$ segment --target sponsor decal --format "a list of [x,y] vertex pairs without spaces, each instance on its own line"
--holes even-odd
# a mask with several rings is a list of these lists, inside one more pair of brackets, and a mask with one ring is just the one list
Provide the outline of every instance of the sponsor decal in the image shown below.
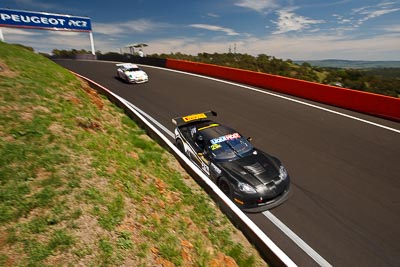
[[207,118],[206,114],[202,113],[198,113],[200,114],[195,114],[187,116],[186,116],[182,118],[184,122],[189,122],[194,120],[203,119]]
[[230,134],[216,138],[210,140],[211,144],[216,144],[221,143],[225,141],[237,139],[242,137],[240,135],[239,133],[232,133],[234,134]]
[[220,175],[222,171],[217,166],[212,163],[211,162],[210,166],[213,171],[219,175],[219,173]]
[[54,30],[81,31],[90,31],[92,30],[90,18],[84,17],[78,17],[67,15],[46,13],[42,12],[37,12],[25,11],[6,9],[0,9],[0,26],[16,27],[25,28],[32,28]]

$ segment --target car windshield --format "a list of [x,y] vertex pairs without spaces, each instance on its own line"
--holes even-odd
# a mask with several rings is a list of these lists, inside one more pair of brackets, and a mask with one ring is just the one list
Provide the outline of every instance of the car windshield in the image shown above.
[[140,69],[138,68],[130,68],[125,71],[133,72],[136,71],[140,71]]
[[208,148],[212,156],[215,160],[222,161],[230,160],[235,159],[242,157],[249,155],[248,154],[253,152],[253,146],[244,138],[237,134],[239,136],[236,138],[232,138],[228,140],[228,139],[222,137],[215,139],[211,140],[211,144]]

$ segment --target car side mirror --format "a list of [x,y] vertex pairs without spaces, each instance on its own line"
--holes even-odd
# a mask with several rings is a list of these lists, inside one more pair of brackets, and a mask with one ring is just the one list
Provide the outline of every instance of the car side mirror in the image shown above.
[[251,139],[253,138],[249,137],[248,136],[247,141],[251,142],[253,140]]

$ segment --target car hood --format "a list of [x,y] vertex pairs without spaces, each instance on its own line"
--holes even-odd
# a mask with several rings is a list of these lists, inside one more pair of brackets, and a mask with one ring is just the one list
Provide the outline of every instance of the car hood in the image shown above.
[[219,163],[219,166],[229,173],[234,176],[240,181],[245,182],[255,187],[261,184],[265,184],[269,183],[278,177],[279,177],[279,165],[269,156],[261,152],[256,152],[249,156],[232,161]]
[[146,75],[147,74],[143,71],[126,71],[126,73],[125,71],[126,75],[134,77],[142,77]]

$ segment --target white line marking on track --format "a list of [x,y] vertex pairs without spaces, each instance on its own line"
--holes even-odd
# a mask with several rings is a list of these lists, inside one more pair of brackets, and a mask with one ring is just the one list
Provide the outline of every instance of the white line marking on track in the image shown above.
[[130,106],[135,109],[150,121],[156,126],[158,127],[166,133],[172,138],[176,137],[175,136],[174,133],[173,133],[167,129],[167,128],[152,117],[143,111],[139,108],[128,101],[126,99],[126,103]]
[[275,216],[269,211],[264,211],[266,212],[261,213],[268,219],[284,233],[308,255],[316,262],[321,266],[327,267],[332,265],[328,262],[306,243],[297,235],[283,223]]

